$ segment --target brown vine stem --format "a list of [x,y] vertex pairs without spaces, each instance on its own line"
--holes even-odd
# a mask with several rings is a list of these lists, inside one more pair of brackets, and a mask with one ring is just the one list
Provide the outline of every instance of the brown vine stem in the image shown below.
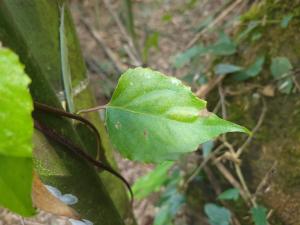
[[101,106],[91,107],[93,108],[83,109],[78,111],[77,114],[81,114],[86,113],[93,112],[105,109],[107,108],[107,105],[99,105]]
[[130,185],[127,180],[110,166],[103,163],[102,161],[96,160],[85,152],[87,151],[85,150],[80,147],[76,145],[70,140],[60,134],[55,130],[48,127],[40,121],[34,120],[34,127],[41,132],[46,136],[54,140],[65,147],[72,153],[86,160],[93,165],[110,173],[120,179],[126,186],[131,196],[131,206],[133,203],[134,199],[134,195]]
[[67,118],[73,119],[81,122],[86,125],[95,133],[96,137],[97,150],[97,154],[96,159],[99,160],[101,155],[101,151],[100,135],[96,127],[88,120],[78,115],[64,111],[62,110],[48,105],[34,101],[34,106],[35,110],[41,111],[43,112],[52,114],[57,116],[61,116]]

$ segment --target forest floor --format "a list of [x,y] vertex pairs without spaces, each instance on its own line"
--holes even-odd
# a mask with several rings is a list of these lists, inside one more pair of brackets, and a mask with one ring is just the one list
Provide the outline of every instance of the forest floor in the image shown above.
[[[124,34],[103,2],[109,3],[113,10],[123,23],[122,16],[122,1],[101,1],[97,0],[87,1],[82,1],[76,0],[70,4],[83,53],[87,66],[89,77],[99,105],[107,103],[121,73],[128,68],[143,65],[141,58],[147,58],[146,65],[151,68],[162,72],[168,75],[173,75],[181,78],[189,72],[185,69],[177,69],[172,66],[172,61],[177,54],[183,52],[198,35],[197,29],[205,29],[209,26],[211,26],[210,32],[201,32],[201,39],[203,43],[216,39],[215,33],[217,27],[223,25],[235,16],[238,16],[243,7],[237,7],[233,12],[219,16],[218,11],[222,5],[230,1],[220,0],[187,1],[181,0],[168,0],[162,1],[144,0],[142,1],[138,0],[134,1],[134,17],[137,47],[133,48]],[[0,210],[0,225],[40,225],[44,224],[59,225],[65,225],[70,224],[66,218],[58,217],[42,212],[32,219],[25,219],[4,210]],[[156,211],[155,202],[158,197],[154,195],[141,201],[137,201],[134,205],[134,213],[137,219],[138,225],[151,225]],[[137,178],[150,171],[154,167],[151,165],[146,165],[135,163],[122,158],[116,154],[120,170],[126,179],[132,184]],[[134,51],[140,52],[136,57],[129,55]],[[98,38],[98,42],[91,34],[92,31]],[[107,51],[113,53],[112,57],[107,56]],[[99,37],[102,42],[102,44],[99,43]]]

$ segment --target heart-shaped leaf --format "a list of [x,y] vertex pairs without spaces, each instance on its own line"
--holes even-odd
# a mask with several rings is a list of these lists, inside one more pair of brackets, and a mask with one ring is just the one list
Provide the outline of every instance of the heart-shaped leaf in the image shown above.
[[221,119],[215,115],[206,111],[206,102],[198,98],[191,92],[190,88],[184,85],[177,79],[166,76],[158,72],[143,68],[138,68],[134,69],[130,69],[121,76],[117,87],[110,102],[107,107],[106,116],[106,122],[109,134],[112,142],[122,154],[130,159],[148,162],[160,162],[166,160],[174,160],[181,154],[196,150],[199,144],[203,143],[223,133],[230,132],[248,132],[246,128]]

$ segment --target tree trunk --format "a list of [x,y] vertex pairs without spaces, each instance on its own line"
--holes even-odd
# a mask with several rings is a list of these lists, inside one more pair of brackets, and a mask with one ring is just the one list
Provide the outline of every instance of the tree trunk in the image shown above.
[[[63,34],[66,38],[68,55],[67,59],[71,73],[75,110],[95,106],[95,100],[90,90],[84,64],[69,10],[65,9],[65,33],[61,34],[59,30],[61,18],[61,8],[64,1],[42,0],[29,1],[17,0],[3,0],[0,5],[0,39],[3,45],[15,51],[24,65],[27,73],[32,79],[30,90],[34,100],[58,108],[62,108],[61,102],[65,102],[62,85],[62,72],[60,39]],[[56,187],[63,193],[70,193],[78,197],[79,201],[73,206],[80,214],[83,219],[87,219],[98,225],[123,225],[125,218],[128,224],[135,224],[130,208],[127,194],[122,182],[113,176],[103,171],[99,173],[83,159],[68,153],[64,147],[52,140],[47,140],[41,133],[36,132],[34,136],[34,143],[35,147],[34,154],[35,168],[44,183]],[[48,126],[59,131],[68,138],[88,151],[90,155],[95,155],[95,137],[86,127],[57,116],[50,115],[45,113],[35,113],[37,117]],[[96,114],[91,114],[87,118],[96,125],[101,134],[101,160],[108,162],[114,167],[116,167],[112,154],[112,150],[103,123]]]
[[[242,169],[252,194],[258,191],[258,200],[270,210],[275,210],[270,220],[271,224],[275,224],[296,225],[300,224],[300,111],[300,102],[299,89],[295,93],[287,94],[282,94],[275,90],[275,96],[265,97],[261,92],[262,88],[239,95],[227,98],[229,102],[229,110],[228,115],[231,115],[231,119],[239,123],[252,128],[256,125],[263,110],[263,105],[262,98],[265,99],[267,111],[261,127],[255,134],[251,143],[242,156]],[[246,66],[254,62],[256,57],[265,54],[266,60],[262,74],[248,82],[227,84],[233,90],[246,90],[249,86],[258,84],[266,88],[266,85],[276,88],[276,84],[270,73],[271,58],[275,57],[287,57],[296,69],[300,62],[300,53],[299,42],[300,38],[299,25],[300,6],[299,1],[295,1],[283,0],[279,1],[273,0],[266,0],[256,3],[242,18],[242,24],[236,36],[246,29],[245,23],[247,24],[252,21],[259,21],[260,25],[256,28],[243,40],[239,44],[239,55],[235,58],[241,62],[234,62],[237,64]],[[286,28],[281,27],[280,23],[283,17],[291,13],[294,17]],[[253,37],[258,34],[262,35],[260,39],[254,41]]]
[[[271,59],[275,57],[288,57],[296,72],[300,62],[300,34],[299,29],[300,1],[280,0],[263,0],[256,3],[242,16],[240,25],[234,35],[238,43],[238,54],[225,59],[236,65],[246,67],[252,64],[258,56],[264,55],[266,60],[261,74],[255,78],[250,79],[244,82],[236,82],[230,75],[223,82],[223,88],[237,94],[228,94],[226,98],[228,119],[249,128],[254,128],[258,121],[264,107],[263,100],[264,99],[267,111],[260,127],[253,137],[251,142],[242,154],[242,170],[247,184],[252,194],[257,193],[257,202],[273,212],[270,217],[269,222],[273,225],[300,225],[300,219],[300,112],[299,77],[298,73],[292,74],[299,87],[294,86],[297,90],[289,94],[280,93],[270,71]],[[188,196],[192,195],[187,203],[195,209],[191,211],[194,221],[188,224],[200,225],[205,223],[200,221],[202,216],[198,213],[203,210],[204,203],[215,200],[208,196],[212,192],[207,192],[208,186],[197,189],[193,183],[188,190]],[[239,202],[231,204],[233,211],[243,224],[254,224],[249,217],[248,207]],[[237,38],[240,34],[246,30],[249,23],[255,21],[260,24],[245,37],[241,39]],[[229,134],[228,138],[232,143],[236,142],[243,143],[240,134]],[[286,28],[281,25],[282,19],[288,15],[294,15]],[[218,92],[214,91],[208,98],[208,102],[213,106]],[[218,175],[219,180],[223,185],[223,191],[228,187],[228,183]],[[266,86],[275,91],[275,95],[264,93]],[[201,196],[197,199],[193,198],[194,195]],[[234,169],[231,174],[235,174]]]

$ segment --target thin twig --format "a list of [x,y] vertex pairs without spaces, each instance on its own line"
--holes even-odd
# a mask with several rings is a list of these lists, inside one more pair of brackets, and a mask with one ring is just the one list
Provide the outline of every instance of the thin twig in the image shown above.
[[268,213],[267,216],[268,221],[272,215],[273,215],[274,211],[272,208]]
[[225,96],[222,85],[222,81],[218,83],[218,90],[220,98],[221,107],[222,111],[222,115],[223,119],[227,119],[227,114],[226,107]]
[[241,95],[253,90],[253,89],[262,88],[262,85],[255,84],[251,85],[252,84],[247,84],[247,86],[237,91],[229,90],[231,89],[226,89],[225,92],[227,96],[232,96]]
[[256,206],[257,205],[255,201],[255,199],[250,192],[246,183],[240,167],[240,163],[236,163],[239,162],[239,158],[236,155],[236,153],[233,147],[230,143],[225,140],[224,141],[225,146],[229,149],[230,153],[233,157],[236,160],[233,160],[234,166],[235,166],[235,170],[240,182],[243,189],[245,193],[250,201],[250,203],[254,206]]
[[[210,183],[216,194],[216,195],[220,195],[222,192],[221,186],[220,185],[218,181],[214,175],[212,171],[208,166],[209,165],[205,165],[203,168],[204,172],[206,173],[207,177],[208,178]],[[236,225],[241,225],[241,224],[236,216],[233,211],[234,210],[231,210],[229,205],[228,205],[226,201],[220,200],[220,201],[225,207],[231,211],[233,224]]]
[[278,163],[276,160],[271,167],[267,172],[261,181],[258,185],[255,192],[255,197],[259,195],[266,190],[266,187],[270,185],[270,181],[274,174],[276,167]]
[[210,168],[209,169],[208,165],[204,165],[203,169],[205,173],[206,174],[208,179],[216,194],[219,195],[222,193],[222,190],[220,186],[217,181],[217,180],[214,175]]
[[223,144],[220,145],[212,152],[205,158],[204,159],[198,167],[193,171],[191,176],[187,179],[186,184],[186,185],[188,184],[195,179],[195,178],[203,168],[209,161],[209,160],[213,158],[212,157],[218,153],[224,146]]
[[112,62],[114,66],[118,73],[121,73],[126,70],[127,67],[123,64],[121,62],[118,58],[116,54],[109,48],[107,44],[98,32],[95,32],[84,19],[81,19],[82,24],[84,25],[86,29],[90,34],[93,39],[102,47],[104,51],[107,56]]
[[255,127],[253,128],[252,133],[246,140],[243,144],[237,151],[236,153],[237,157],[240,157],[244,150],[249,144],[251,142],[254,135],[260,127],[262,124],[264,120],[267,110],[266,102],[265,102],[264,98],[262,98],[263,106],[262,111],[260,115],[259,119]]
[[248,196],[243,189],[241,185],[232,175],[223,164],[219,161],[213,156],[212,157],[213,161],[217,168],[220,172],[227,180],[232,186],[240,190],[240,193],[245,202],[248,203]]
[[120,19],[113,9],[110,1],[108,0],[103,0],[103,2],[105,6],[108,10],[118,27],[123,36],[126,40],[128,43],[130,48],[126,49],[131,52],[127,55],[130,57],[135,57],[130,59],[134,62],[138,62],[140,64],[134,66],[138,66],[142,65],[141,60],[139,60],[139,54],[135,46],[131,37],[127,32],[126,29],[122,23]]
[[295,85],[298,90],[299,92],[300,90],[300,85],[295,76],[292,76],[292,79]]
[[107,107],[107,105],[99,105],[101,106],[91,107],[93,108],[83,109],[78,111],[77,114],[81,114],[86,113],[98,111],[104,109],[108,108]]
[[124,49],[126,52],[128,56],[132,61],[132,64],[135,66],[140,66],[142,64],[136,57],[130,49],[130,47],[126,44],[122,47],[124,47]]
[[215,86],[219,84],[225,77],[226,76],[218,76],[214,78],[206,84],[201,86],[200,87],[196,92],[196,96],[198,96],[200,98],[205,98],[208,93],[213,89],[215,88]]
[[25,225],[25,222],[23,217],[21,215],[20,217],[21,225]]
[[[223,137],[223,141],[225,145],[229,150],[229,153],[231,157],[234,164],[235,170],[242,187],[250,202],[254,207],[257,205],[255,201],[255,198],[252,197],[252,195],[249,190],[243,175],[240,166],[240,162],[239,158],[236,153],[233,146],[226,140],[226,134],[224,134]],[[226,119],[226,113],[225,96],[222,85],[221,81],[218,85],[218,88],[222,110],[223,119]]]
[[235,165],[235,169],[238,177],[246,194],[247,194],[252,205],[255,207],[257,206],[257,204],[254,197],[252,196],[251,192],[250,192],[243,175],[240,167],[238,164],[233,164]]
[[220,99],[214,108],[212,112],[215,114],[217,113],[221,105],[221,102]]
[[241,3],[244,1],[240,0],[237,0],[231,4],[225,9],[223,9],[221,14],[214,19],[207,27],[200,32],[189,42],[185,48],[185,50],[191,47],[199,40],[202,35],[210,29],[214,27],[216,25],[221,21],[232,11]]

